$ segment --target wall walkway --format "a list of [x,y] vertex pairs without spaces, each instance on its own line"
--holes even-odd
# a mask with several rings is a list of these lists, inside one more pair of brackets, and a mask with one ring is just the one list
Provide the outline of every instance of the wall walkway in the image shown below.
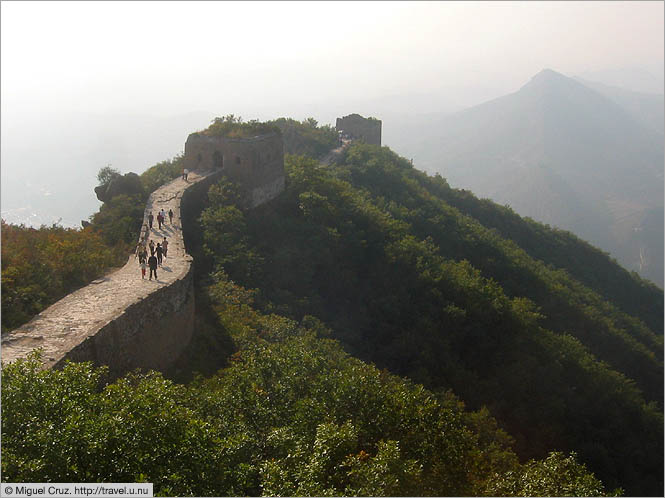
[[154,191],[147,201],[144,220],[147,230],[147,216],[150,211],[156,216],[160,209],[174,212],[173,224],[167,222],[159,231],[156,218],[151,231],[142,231],[141,238],[146,236],[158,243],[166,237],[168,241],[168,257],[157,271],[158,280],[142,279],[137,260],[132,255],[125,266],[70,294],[43,311],[28,323],[4,336],[2,340],[2,361],[6,363],[24,357],[38,347],[43,350],[43,360],[46,367],[61,367],[66,359],[77,361],[92,361],[97,365],[108,364],[111,377],[116,377],[136,368],[163,370],[176,360],[189,341],[193,331],[194,302],[192,258],[186,251],[182,233],[181,216],[181,202],[211,183],[219,173],[199,174],[191,171],[187,183],[180,177]]

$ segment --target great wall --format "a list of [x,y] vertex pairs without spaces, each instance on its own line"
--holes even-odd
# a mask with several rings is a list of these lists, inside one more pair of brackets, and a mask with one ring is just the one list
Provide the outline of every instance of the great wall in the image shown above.
[[[242,184],[247,192],[246,207],[251,208],[273,199],[284,189],[283,144],[280,134],[268,134],[246,138],[211,137],[193,133],[187,138],[183,163],[190,171],[187,179],[177,178],[155,190],[146,203],[140,241],[154,240],[158,242],[166,237],[168,241],[168,257],[157,271],[158,280],[142,279],[136,259],[132,254],[123,267],[68,295],[44,310],[23,326],[3,335],[1,355],[2,363],[9,363],[26,356],[36,349],[42,350],[42,363],[47,368],[60,368],[68,361],[90,361],[97,365],[108,365],[110,378],[115,378],[135,369],[166,371],[178,359],[192,337],[195,309],[193,271],[193,259],[186,249],[182,220],[192,217],[201,209],[208,188],[223,175]],[[377,121],[379,145],[381,121],[373,120],[368,129],[352,124],[346,132],[349,137],[365,139],[364,133],[369,133],[375,141]],[[148,228],[148,215],[162,210],[174,212],[173,222]],[[357,122],[356,115],[351,115],[353,123]],[[339,154],[340,148],[330,154]]]

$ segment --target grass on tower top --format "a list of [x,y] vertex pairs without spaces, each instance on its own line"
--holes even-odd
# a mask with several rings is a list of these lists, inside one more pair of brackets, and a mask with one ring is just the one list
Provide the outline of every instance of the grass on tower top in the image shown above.
[[271,124],[259,122],[258,120],[243,121],[242,117],[236,117],[232,114],[224,117],[219,117],[215,118],[210,126],[205,130],[198,133],[208,136],[221,136],[231,138],[247,138],[274,133],[282,134],[280,130],[277,126]]

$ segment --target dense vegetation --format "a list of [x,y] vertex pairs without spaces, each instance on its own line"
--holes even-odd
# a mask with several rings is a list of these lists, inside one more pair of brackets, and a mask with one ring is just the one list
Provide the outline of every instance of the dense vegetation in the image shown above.
[[237,117],[233,115],[215,118],[208,128],[197,133],[213,136],[222,136],[230,138],[248,138],[263,134],[278,133],[282,134],[284,145],[284,152],[288,154],[298,154],[307,155],[314,158],[318,158],[324,155],[337,145],[338,135],[335,129],[329,125],[319,126],[316,120],[312,118],[308,118],[302,121],[298,121],[291,118],[280,118],[266,122],[260,122],[256,120],[244,121],[242,117]]
[[[329,127],[318,127],[316,122],[281,119],[268,124],[282,129],[286,150],[311,156],[286,156],[287,189],[278,199],[251,211],[240,209],[240,187],[224,180],[209,189],[209,204],[184,235],[197,263],[197,331],[183,368],[211,371],[214,365],[226,365],[219,373],[178,385],[159,374],[132,374],[104,386],[104,372],[85,364],[71,364],[61,371],[40,371],[36,358],[2,367],[2,479],[6,481],[153,481],[156,493],[168,495],[579,495],[602,495],[621,485],[631,495],[663,495],[663,291],[620,268],[604,254],[571,235],[519,217],[510,210],[449,187],[441,177],[430,178],[384,147],[353,145],[336,165],[325,169],[315,160],[337,143]],[[147,193],[181,172],[178,158],[152,167],[141,176],[144,194],[114,196],[92,219],[88,235],[113,246],[136,241]],[[212,123],[228,130],[239,126],[252,135],[258,128],[231,116]],[[5,285],[3,243],[3,313]]]
[[[2,223],[2,332],[11,330],[30,320],[33,316],[61,298],[101,276],[111,268],[123,265],[136,243],[143,218],[145,203],[149,194],[159,186],[178,176],[181,170],[180,157],[159,163],[148,169],[140,176],[142,192],[131,194],[119,194],[102,204],[99,211],[90,217],[90,225],[81,230],[69,229],[54,225],[50,227],[44,226],[38,229]],[[99,185],[105,185],[121,175],[111,167],[103,167],[98,174]]]
[[320,158],[338,145],[338,135],[336,130],[332,127],[328,125],[318,126],[318,122],[311,117],[300,122],[290,118],[280,118],[269,122],[281,130],[284,143],[284,150],[285,154],[294,154],[305,155],[315,158]]
[[[444,256],[458,260],[466,259],[486,277],[498,281],[509,296],[524,296],[535,302],[545,317],[543,324],[548,328],[561,333],[569,332],[579,339],[599,357],[635,380],[648,397],[663,403],[662,361],[663,357],[663,291],[652,285],[629,275],[606,257],[589,258],[577,263],[588,252],[588,244],[569,242],[558,250],[559,256],[550,257],[547,265],[519,247],[516,240],[506,239],[477,220],[457,211],[436,195],[437,191],[452,191],[441,178],[432,180],[386,149],[373,151],[367,147],[355,147],[347,155],[341,174],[357,187],[367,190],[378,205],[396,219],[407,222],[416,236],[423,239],[430,237]],[[602,295],[571,277],[568,272],[582,273],[581,267],[588,272],[604,272],[610,280],[625,277],[618,282],[627,290],[608,291],[608,285],[601,286],[601,292],[615,296],[629,292],[632,297],[617,300],[627,308],[631,305],[636,314],[633,318],[605,300]],[[539,254],[533,248],[552,244],[546,237],[531,237],[530,251]],[[554,258],[568,259],[561,269],[551,265]],[[652,323],[651,330],[642,320]],[[492,216],[484,216],[490,225]],[[642,300],[638,308],[636,298]]]
[[67,229],[59,226],[43,227],[38,229],[8,224],[2,222],[2,331],[10,330],[26,322],[49,305],[99,276],[112,265],[126,258],[126,254],[121,247],[106,245],[104,238],[89,228],[83,230]]
[[186,386],[173,384],[158,374],[130,375],[100,389],[101,370],[93,370],[89,364],[70,364],[61,371],[40,371],[36,358],[3,368],[2,479],[29,482],[152,482],[158,495],[238,496],[247,495],[327,496],[556,495],[597,496],[607,493],[602,484],[571,454],[552,453],[544,460],[521,464],[510,448],[511,439],[484,410],[469,413],[451,393],[437,396],[421,387],[346,355],[318,320],[307,316],[300,324],[277,315],[258,313],[252,305],[252,292],[235,285],[221,272],[208,289],[221,323],[231,333],[240,349],[231,359],[231,366],[209,379],[200,378]]
[[[139,233],[143,219],[145,204],[150,194],[160,186],[181,175],[182,169],[182,156],[176,156],[175,158],[155,164],[140,175],[141,192],[137,193],[121,193],[103,204],[98,212],[90,217],[93,230],[101,234],[107,243],[112,245],[123,244],[127,252],[133,250],[138,239]],[[107,182],[120,173],[103,169],[98,176],[100,184]]]
[[343,163],[332,169],[319,168],[316,162],[302,157],[287,157],[288,189],[277,201],[246,213],[234,206],[233,188],[227,184],[211,189],[211,206],[200,216],[210,263],[220,265],[238,282],[257,291],[257,304],[262,310],[278,312],[296,320],[311,314],[323,320],[350,353],[436,390],[452,388],[473,410],[486,406],[515,439],[517,452],[524,458],[542,458],[551,450],[575,451],[607,484],[624,486],[633,494],[660,494],[662,490],[662,316],[659,329],[651,330],[645,322],[656,323],[654,308],[662,307],[662,292],[625,273],[601,257],[597,265],[608,268],[649,300],[635,308],[605,300],[606,289],[595,290],[570,276],[583,265],[575,263],[577,251],[587,255],[589,247],[571,240],[564,250],[569,269],[556,268],[551,260],[543,262],[528,252],[549,243],[553,235],[538,240],[530,223],[519,229],[532,236],[529,251],[446,202],[436,190],[450,190],[441,179],[427,177],[385,148],[356,145],[349,150]]
[[217,136],[222,136],[230,138],[248,138],[263,134],[274,133],[280,133],[280,129],[276,126],[268,122],[260,122],[256,120],[244,121],[241,117],[237,117],[233,115],[226,115],[228,116],[215,118],[210,126],[205,130],[198,132],[204,135]]
[[422,183],[423,187],[463,213],[473,217],[486,227],[497,230],[502,237],[512,240],[532,257],[556,268],[564,270],[578,281],[591,289],[626,313],[640,318],[654,331],[663,331],[663,291],[654,284],[641,278],[637,273],[627,271],[605,253],[597,248],[582,240],[570,232],[550,227],[518,215],[509,207],[499,205],[487,199],[477,199],[471,191],[450,188],[438,177],[435,181],[426,181]]

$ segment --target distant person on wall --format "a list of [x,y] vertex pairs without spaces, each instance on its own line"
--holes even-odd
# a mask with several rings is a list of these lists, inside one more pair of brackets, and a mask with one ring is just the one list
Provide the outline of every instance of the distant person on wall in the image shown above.
[[165,225],[166,219],[166,214],[163,208],[160,211],[160,212],[162,219],[162,223],[164,223]]
[[162,212],[158,213],[157,218],[159,230],[161,230],[162,226],[163,220],[161,213]]
[[151,211],[148,216],[149,226],[150,229],[152,229],[154,216],[153,215]]
[[165,236],[162,243],[163,256],[165,260],[167,256],[168,246],[168,242]]
[[157,272],[156,274],[158,262],[156,257],[153,255],[151,255],[148,260],[148,265],[150,269],[150,270],[149,280],[152,280],[153,272],[156,280],[157,280]]
[[172,221],[173,219],[173,213],[172,209],[169,209],[168,215],[169,215],[170,222],[172,225],[173,221]]
[[159,242],[157,244],[155,252],[157,257],[158,265],[161,266],[162,266],[163,253],[163,250]]
[[189,172],[187,168],[184,168],[183,171],[183,178],[186,182],[187,181]]
[[153,256],[155,252],[155,248],[154,241],[152,240],[150,240],[149,245],[151,256]]

